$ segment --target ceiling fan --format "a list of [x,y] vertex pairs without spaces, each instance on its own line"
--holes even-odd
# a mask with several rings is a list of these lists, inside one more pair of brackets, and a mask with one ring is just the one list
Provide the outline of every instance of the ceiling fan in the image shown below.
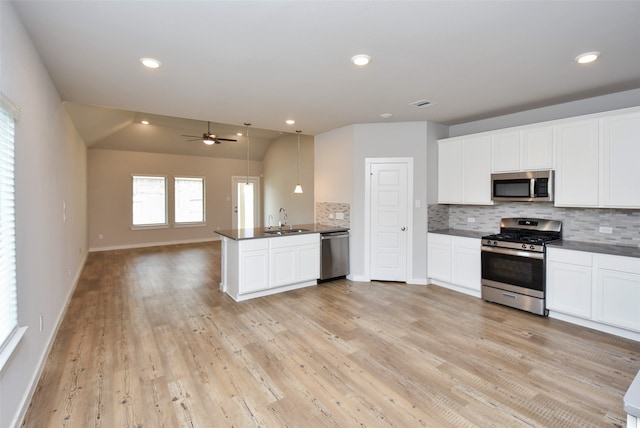
[[193,139],[186,141],[196,141],[201,140],[205,144],[210,145],[215,144],[219,144],[223,141],[232,142],[236,142],[236,139],[232,139],[217,137],[216,134],[211,133],[210,128],[210,122],[207,122],[207,132],[201,135],[201,137],[197,136],[189,135],[182,135],[185,137],[192,137]]

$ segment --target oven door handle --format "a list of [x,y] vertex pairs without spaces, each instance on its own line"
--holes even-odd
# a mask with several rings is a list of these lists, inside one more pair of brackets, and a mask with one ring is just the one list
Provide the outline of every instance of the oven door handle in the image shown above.
[[516,256],[525,257],[536,259],[540,259],[540,260],[544,259],[544,254],[535,252],[515,250],[516,249],[506,249],[495,247],[482,246],[480,251],[483,251],[501,254],[508,255]]

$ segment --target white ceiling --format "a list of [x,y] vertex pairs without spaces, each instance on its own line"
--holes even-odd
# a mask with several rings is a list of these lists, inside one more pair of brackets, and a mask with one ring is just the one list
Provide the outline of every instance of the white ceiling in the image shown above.
[[[77,105],[72,117],[76,123],[92,119],[96,126],[85,129],[88,144],[104,144],[122,119],[133,129],[135,120],[122,118],[133,112],[197,120],[204,133],[207,120],[239,126],[248,121],[258,128],[288,132],[300,129],[310,136],[353,123],[428,120],[450,125],[640,87],[640,1],[175,1],[43,1],[21,0],[13,2],[64,101],[83,106],[101,106],[83,114]],[[580,53],[597,50],[603,53],[598,62],[580,66],[573,59]],[[357,68],[348,59],[362,52],[374,58],[367,68]],[[153,57],[162,61],[162,68],[150,71],[139,64],[140,57]],[[420,109],[409,104],[420,99],[430,100],[434,105]],[[283,123],[288,117],[298,121],[293,127]],[[391,119],[380,119],[381,113],[392,113]],[[121,125],[119,141],[126,141]]]

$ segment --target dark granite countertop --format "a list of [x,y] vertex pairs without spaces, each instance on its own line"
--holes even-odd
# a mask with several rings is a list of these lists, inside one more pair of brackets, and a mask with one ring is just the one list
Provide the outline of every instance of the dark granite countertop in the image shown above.
[[268,231],[278,231],[277,227],[266,228],[264,227],[249,229],[231,229],[214,231],[220,235],[235,240],[240,240],[288,236],[293,236],[302,234],[321,233],[340,232],[349,230],[349,228],[313,223],[315,224],[303,224],[287,225],[283,227],[284,230],[291,229],[305,229],[304,231],[289,233],[284,233],[280,234],[274,233],[268,233]]
[[554,248],[559,248],[568,250],[579,251],[603,254],[621,256],[640,258],[640,248],[636,247],[611,244],[593,243],[577,241],[563,240],[558,241],[554,241],[547,244],[547,247]]
[[436,230],[429,230],[428,233],[434,233],[453,236],[472,238],[476,238],[479,239],[483,236],[491,234],[490,232],[483,232],[466,230],[456,229],[440,229]]

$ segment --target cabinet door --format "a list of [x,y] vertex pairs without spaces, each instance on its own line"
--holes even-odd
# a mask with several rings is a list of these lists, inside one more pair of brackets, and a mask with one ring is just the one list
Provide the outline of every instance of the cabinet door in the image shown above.
[[451,254],[452,244],[451,237],[449,236],[437,234],[428,234],[428,277],[439,280],[449,282],[451,281]]
[[297,246],[288,246],[290,247],[273,248],[271,249],[270,276],[270,283],[271,287],[275,287],[287,285],[297,282],[296,278],[297,264]]
[[640,112],[635,112],[607,117],[602,119],[603,137],[602,142],[603,146],[602,157],[602,205],[608,207],[633,208],[640,208],[640,169],[637,162],[640,157]]
[[596,291],[595,320],[615,326],[629,329],[640,332],[640,274],[628,272],[598,268],[596,276]]
[[438,147],[438,203],[462,203],[463,197],[462,189],[463,187],[463,168],[462,145],[462,140],[448,140],[439,142]]
[[256,291],[269,289],[269,250],[257,250],[255,251],[241,251],[239,258],[239,294],[243,294]]
[[468,204],[479,204],[488,205],[493,204],[491,197],[491,148],[492,141],[490,135],[487,135],[463,140],[463,203]]
[[314,280],[320,278],[320,248],[318,244],[314,244],[310,245],[300,246],[298,251],[297,274],[297,281],[303,281]]
[[547,305],[548,309],[584,318],[590,319],[592,315],[592,267],[549,261],[547,264]]
[[522,170],[544,170],[553,168],[553,128],[550,126],[535,128],[529,128],[522,130],[521,139],[522,144],[521,149],[522,152],[521,165]]
[[599,123],[598,119],[587,120],[556,125],[554,131],[556,160],[555,179],[555,206],[594,207],[598,206],[599,200]]
[[480,240],[476,239],[454,237],[452,249],[452,278],[451,282],[456,285],[470,289],[479,292],[481,291],[481,267]]
[[508,132],[501,132],[492,135],[492,172],[515,172],[520,170],[520,131],[512,131]]

